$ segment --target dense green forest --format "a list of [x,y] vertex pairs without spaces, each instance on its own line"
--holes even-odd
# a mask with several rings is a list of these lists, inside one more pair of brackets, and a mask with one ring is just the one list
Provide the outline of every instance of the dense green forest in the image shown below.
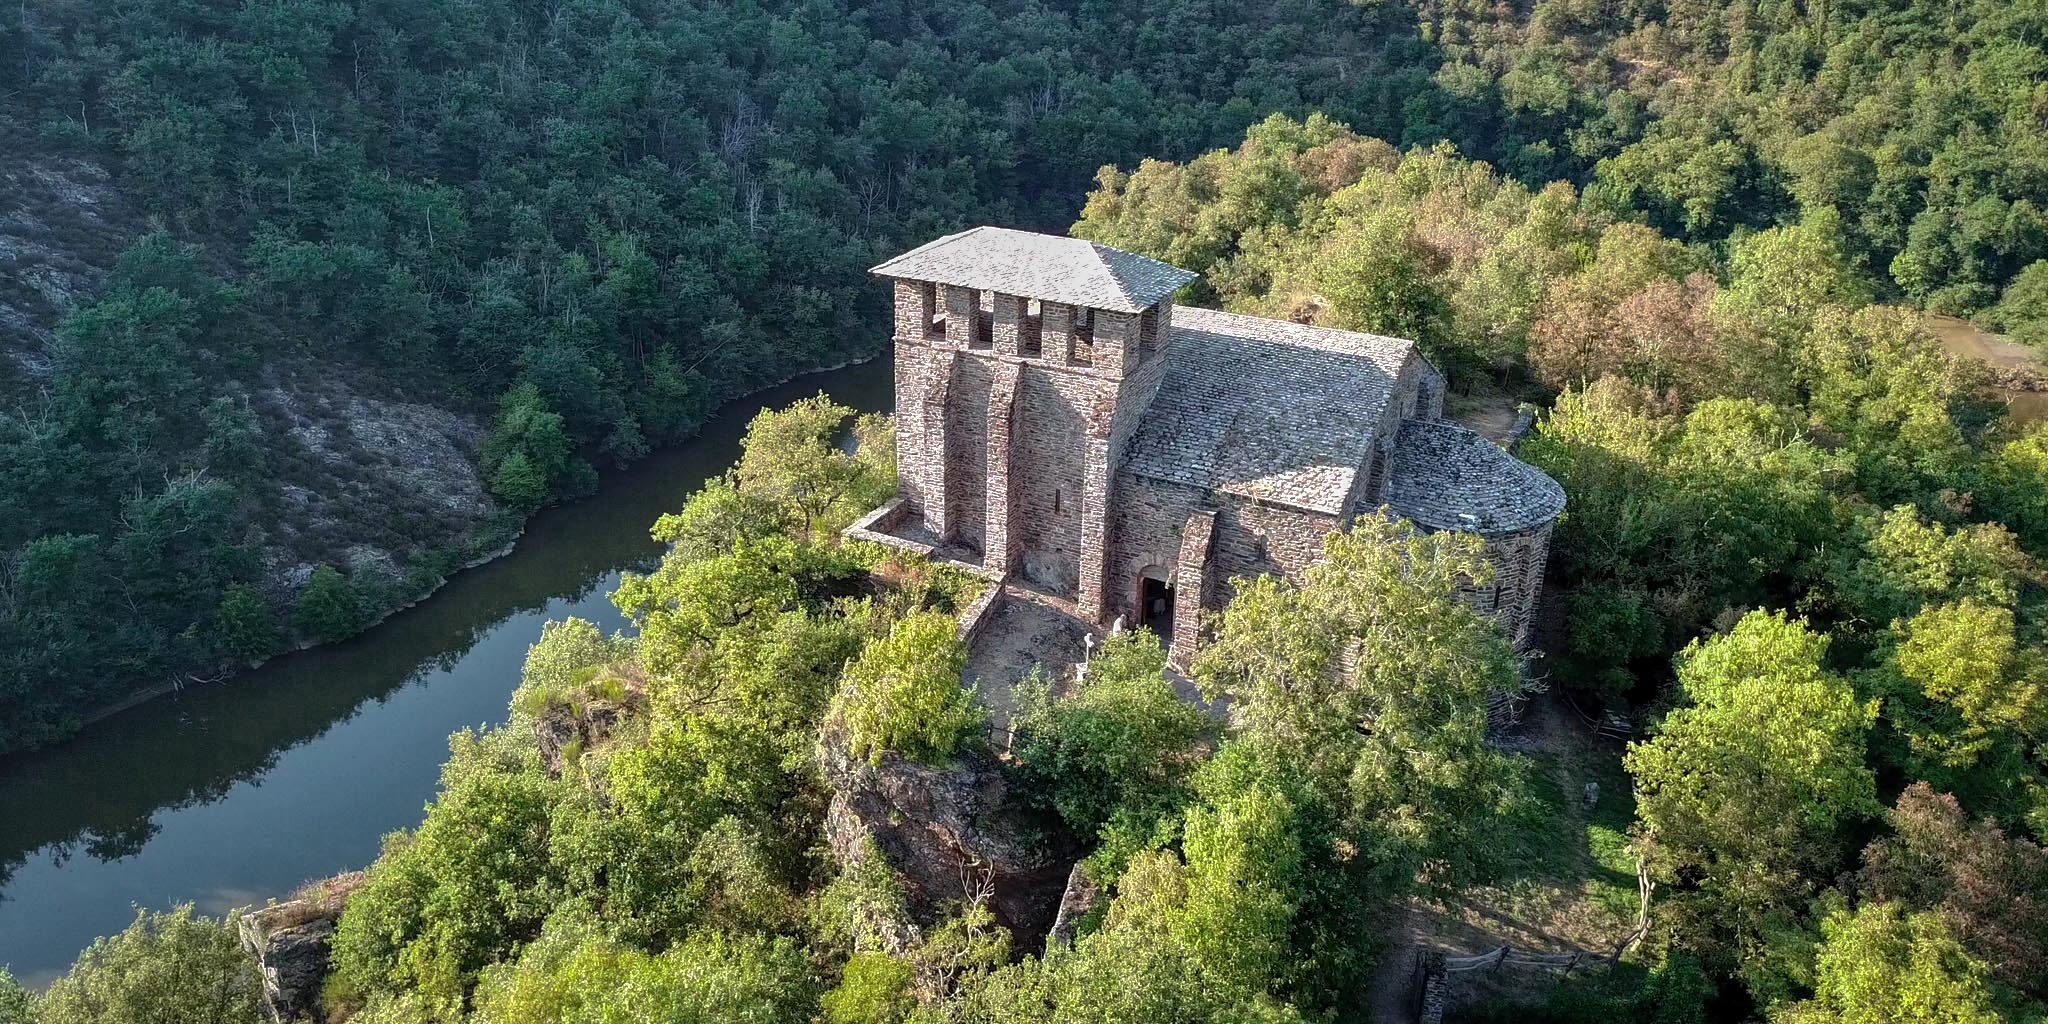
[[[2037,902],[2048,875],[2048,760],[2040,743],[2048,718],[2041,556],[2048,555],[2048,424],[2013,422],[1986,390],[1983,369],[1947,357],[1916,310],[1872,303],[1878,291],[1844,217],[1831,206],[1728,242],[1724,261],[1605,210],[1597,192],[1555,183],[1538,192],[1442,149],[1401,152],[1323,120],[1262,123],[1238,150],[1104,175],[1075,233],[1202,266],[1215,299],[1236,308],[1416,337],[1471,382],[1527,375],[1559,394],[1519,453],[1560,480],[1572,502],[1554,540],[1550,680],[1588,699],[1627,708],[1653,729],[1624,759],[1636,792],[1635,844],[1661,883],[1655,950],[1735,984],[1774,1020],[2034,1019],[2047,920]],[[1559,1006],[1556,1020],[1613,1011]]]
[[[74,311],[43,338],[11,330],[0,343],[0,752],[62,736],[92,707],[141,686],[259,657],[297,642],[341,637],[503,541],[534,506],[590,487],[593,463],[624,460],[689,434],[712,404],[757,385],[880,351],[886,318],[865,267],[967,222],[1064,225],[1098,165],[1228,144],[1265,111],[1324,109],[1376,131],[1397,131],[1404,101],[1432,85],[1436,59],[1404,11],[1315,0],[1256,7],[1167,3],[1032,6],[634,3],[30,2],[0,12],[0,161],[25,200],[15,245],[49,244],[104,272],[79,278]],[[490,423],[487,437],[457,439],[432,473],[401,474],[424,457],[399,443],[361,456],[334,437],[418,433],[369,399],[454,410]],[[0,301],[33,311],[46,268],[30,267],[0,283]],[[112,186],[90,189],[76,159],[107,167]],[[472,476],[476,491],[441,500]]]
[[[533,507],[589,488],[593,467],[687,435],[712,404],[750,387],[878,349],[881,301],[861,270],[885,254],[972,222],[1062,226],[1098,165],[1196,157],[1273,112],[1325,115],[1398,147],[1448,142],[1534,188],[1556,178],[1584,186],[1588,208],[1650,225],[1715,264],[1736,238],[1828,207],[1841,211],[1841,253],[1877,296],[1974,316],[2032,339],[2048,313],[2042,14],[2030,5],[1876,8],[1710,3],[1502,7],[1297,0],[1279,5],[678,3],[119,2],[23,2],[0,12],[0,147],[23,206],[10,225],[16,273],[0,289],[0,548],[8,568],[0,594],[0,752],[62,736],[90,709],[129,691],[344,635],[503,542]],[[434,460],[390,440],[420,431],[383,402],[457,413]],[[20,260],[25,244],[87,268],[69,276]],[[1204,267],[1205,228],[1173,252]]]
[[[33,743],[132,682],[350,632],[378,607],[490,544],[530,509],[588,486],[593,466],[684,435],[711,404],[748,386],[877,347],[882,299],[861,268],[906,245],[977,220],[1057,227],[1203,272],[1185,301],[1416,338],[1452,378],[1454,415],[1513,394],[1541,407],[1520,454],[1564,483],[1541,672],[1556,689],[1629,718],[1640,732],[1617,765],[1630,807],[1613,853],[1656,883],[1649,933],[1621,965],[1467,1017],[1519,1021],[2041,1021],[2048,963],[2048,426],[2010,418],[1979,367],[1944,354],[1920,310],[1966,314],[2029,341],[2048,332],[2048,11],[2038,3],[1925,6],[1301,4],[1018,7],[343,4],[27,5],[0,14],[5,130],[37,153],[103,162],[138,219],[46,349],[0,362],[12,407],[0,421],[0,613],[0,744]],[[671,552],[613,595],[638,631],[614,638],[572,619],[537,638],[506,727],[459,736],[422,825],[392,836],[339,921],[325,1010],[364,1024],[758,1020],[856,1022],[1357,1020],[1370,1004],[1388,914],[1411,898],[1473,894],[1511,874],[1554,809],[1538,758],[1485,742],[1487,700],[1519,682],[1509,647],[1455,592],[1486,569],[1470,539],[1364,517],[1305,581],[1246,584],[1191,673],[1227,723],[1177,700],[1146,633],[1106,644],[1069,693],[1019,679],[1005,758],[989,750],[987,694],[963,692],[953,616],[971,588],[953,572],[836,539],[835,530],[892,488],[884,431],[864,421],[857,456],[835,444],[846,412],[820,400],[757,419],[739,466],[654,527]],[[487,418],[475,455],[494,509],[378,582],[346,558],[347,536],[299,548],[269,538],[306,454],[257,398],[317,378]],[[875,851],[836,849],[823,761],[946,770],[997,760],[1040,840],[1074,854],[1107,897],[1066,944],[1004,929],[977,894],[928,908]],[[143,916],[37,998],[0,979],[0,1021],[254,1020],[258,991],[225,926],[184,912]],[[1342,639],[1363,644],[1362,670],[1333,683]],[[280,588],[284,562],[324,564]]]

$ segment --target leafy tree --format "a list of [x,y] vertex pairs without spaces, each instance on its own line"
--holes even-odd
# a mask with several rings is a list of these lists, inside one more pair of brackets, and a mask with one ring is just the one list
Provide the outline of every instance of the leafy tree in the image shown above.
[[801,595],[797,574],[809,552],[785,538],[774,536],[735,545],[729,553],[689,561],[682,550],[672,550],[653,574],[624,574],[612,600],[640,627],[638,650],[641,661],[650,671],[665,674],[675,671],[704,646],[738,627],[758,628],[798,605]]
[[255,1024],[261,1017],[261,986],[256,967],[241,948],[232,924],[194,915],[189,904],[164,913],[138,913],[136,921],[118,935],[95,941],[34,1005],[33,1020],[40,1024],[110,1024],[141,1020],[167,1021],[171,1024]]
[[1678,660],[1678,680],[1689,703],[1667,715],[1653,739],[1632,744],[1624,761],[1637,786],[1637,814],[1649,865],[1661,876],[1682,882],[1677,906],[1681,938],[1723,962],[1755,966],[1763,933],[1775,915],[1803,906],[1817,879],[1840,860],[1845,825],[1877,812],[1872,774],[1864,764],[1864,741],[1874,710],[1859,702],[1846,681],[1824,669],[1828,639],[1787,616],[1759,611],[1745,616],[1729,634],[1690,645]]
[[1898,644],[1891,657],[1899,676],[1924,698],[1952,709],[1962,720],[1964,728],[1947,732],[1939,743],[1951,749],[1950,757],[1967,756],[1966,750],[1979,750],[2000,735],[2035,736],[2048,727],[2048,664],[2037,645],[2022,644],[2016,632],[2013,612],[2009,608],[1966,601],[1929,607],[1898,627]]
[[1165,677],[1165,653],[1150,631],[1138,630],[1110,636],[1090,659],[1085,673],[1070,691],[1054,699],[1044,681],[1028,680],[1020,684],[1011,753],[1020,763],[1032,788],[1079,834],[1104,838],[1101,865],[1111,876],[1134,851],[1150,844],[1162,825],[1170,823],[1189,794],[1188,777],[1198,760],[1197,746],[1215,726],[1203,712],[1181,700]]
[[1520,683],[1514,656],[1496,626],[1457,596],[1468,581],[1483,587],[1493,574],[1478,538],[1465,534],[1416,532],[1409,524],[1375,514],[1326,539],[1323,562],[1307,571],[1299,586],[1267,577],[1242,582],[1210,645],[1197,655],[1192,672],[1209,698],[1229,697],[1244,735],[1269,743],[1275,754],[1298,764],[1355,833],[1361,859],[1404,883],[1420,870],[1439,886],[1487,874],[1491,845],[1478,838],[1518,800],[1519,783],[1511,762],[1485,743],[1487,700]]
[[365,615],[359,595],[352,581],[332,566],[323,564],[311,575],[298,596],[294,620],[300,633],[319,641],[333,641],[352,636],[363,628]]
[[1988,981],[1984,965],[1967,954],[1940,920],[1931,914],[1906,914],[1893,903],[1861,906],[1855,913],[1837,912],[1822,923],[1825,938],[1817,953],[1815,999],[1776,1010],[1771,1017],[1774,1024],[1853,1024],[1898,1020],[1937,1021],[1947,1024],[1993,1024],[2011,1019],[2001,1009]]
[[1417,340],[1431,353],[1439,355],[1449,316],[1448,300],[1430,274],[1409,220],[1390,210],[1371,217],[1335,239],[1323,251],[1319,277],[1320,291],[1330,300],[1329,322],[1331,326]]
[[573,441],[560,414],[552,410],[539,390],[528,383],[508,392],[501,401],[498,417],[483,446],[483,462],[493,493],[518,510],[529,512],[553,498],[562,496],[580,474],[589,471],[575,458]]
[[362,887],[351,895],[333,938],[330,997],[355,1006],[384,991],[414,991],[434,1007],[459,1006],[480,971],[534,937],[559,898],[559,877],[549,858],[550,821],[558,787],[542,773],[529,737],[499,731],[480,739],[462,732],[451,739],[451,758],[442,771],[441,790],[416,833],[390,836]]
[[1776,600],[1806,573],[1801,564],[1831,536],[1835,514],[1825,482],[1836,462],[1801,435],[1797,421],[1783,410],[1749,400],[1713,399],[1680,418],[1662,409],[1650,395],[1609,378],[1585,390],[1563,394],[1519,453],[1557,479],[1571,496],[1572,514],[1555,529],[1555,573],[1570,586],[1564,602],[1569,625],[1564,651],[1567,682],[1621,692],[1632,686],[1643,661],[1662,655],[1728,610]]
[[32,1024],[34,1019],[35,997],[18,983],[4,968],[0,968],[0,1024]]
[[1870,291],[1845,254],[1841,215],[1830,206],[1810,210],[1797,224],[1769,229],[1745,238],[1735,246],[1730,258],[1731,282],[1721,299],[1725,313],[1748,322],[1761,333],[1788,344],[1802,334],[1814,317],[1830,306],[1853,308],[1869,303]]
[[743,491],[728,474],[707,482],[677,513],[666,513],[656,521],[652,534],[656,540],[672,545],[674,559],[686,562],[727,554],[744,541],[755,541],[786,532],[792,520],[786,509],[778,503]]
[[849,958],[843,969],[840,984],[822,996],[821,1005],[828,1024],[892,1024],[903,1019],[916,1004],[911,994],[912,968],[909,963],[880,952],[858,952]]
[[1965,489],[1969,481],[1965,474],[1972,461],[1958,413],[1973,389],[1962,367],[1940,350],[1919,315],[1893,307],[1867,307],[1851,313],[1839,308],[1824,309],[1813,321],[1799,358],[1799,377],[1808,391],[1807,407],[1816,426],[1842,441],[1854,457],[1859,487],[1870,500],[1882,504],[1910,500],[1934,508],[1942,491]]
[[2019,272],[2007,286],[1987,318],[1996,326],[2008,332],[2013,342],[2038,347],[2048,346],[2048,259],[2035,261]]
[[[1528,357],[1532,370],[1553,386],[1582,385],[1612,372],[1654,389],[1684,383],[1688,395],[1703,396],[1718,389],[1701,379],[1715,367],[1717,339],[1707,308],[1716,292],[1710,280],[1691,278],[1679,285],[1690,260],[1680,245],[1639,224],[1616,224],[1600,235],[1592,261],[1554,282],[1540,297],[1539,315],[1529,330]],[[1668,332],[1673,344],[1659,345],[1658,332]]]
[[2048,851],[2023,837],[2009,836],[1990,820],[1971,820],[1954,796],[1938,793],[1925,783],[1916,783],[1903,791],[1887,818],[1895,834],[1878,839],[1865,849],[1862,879],[1871,900],[1898,904],[1910,912],[1934,911],[1974,957],[1984,961],[1998,981],[2038,998],[2048,991],[2048,959],[2043,955],[2048,939]]
[[490,491],[514,509],[530,512],[545,504],[551,493],[547,476],[524,451],[513,451],[498,463],[490,478]]
[[1834,599],[1848,617],[1878,625],[1913,616],[1927,605],[1965,600],[2008,607],[2015,605],[2029,562],[2010,532],[1996,524],[1973,524],[1954,528],[1925,520],[1914,506],[1900,505],[1859,520],[1852,562],[1832,572]]
[[512,707],[528,714],[536,714],[550,703],[563,700],[578,686],[589,681],[596,670],[631,657],[634,644],[621,635],[608,636],[587,620],[572,617],[544,624],[538,641],[529,647],[522,673],[522,681],[512,700]]
[[893,624],[887,635],[875,640],[847,667],[840,692],[829,713],[831,720],[844,726],[852,755],[878,761],[886,750],[916,760],[943,763],[984,724],[984,716],[960,681],[966,655],[952,617],[936,613],[915,613]]
[[[1293,1007],[1265,991],[1272,978],[1289,964],[1273,958],[1284,939],[1288,909],[1286,895],[1259,884],[1240,903],[1227,888],[1239,867],[1263,874],[1256,854],[1285,848],[1284,810],[1269,797],[1237,807],[1228,818],[1205,824],[1200,867],[1167,852],[1140,856],[1119,882],[1118,893],[1100,930],[1080,938],[1071,950],[1056,950],[995,972],[965,988],[955,1011],[967,1020],[1001,1023],[1053,1020],[1108,1023],[1112,1021],[1283,1022],[1303,1019]],[[1254,853],[1250,865],[1234,857],[1236,853]]]
[[216,617],[221,646],[231,656],[244,661],[259,659],[276,651],[282,643],[282,632],[268,603],[252,586],[236,585],[228,588],[222,597]]
[[1986,460],[1984,498],[1990,516],[2008,526],[2033,553],[2048,553],[2048,425],[2037,424],[2026,432],[2001,444],[1992,451]]
[[[740,493],[782,504],[802,520],[806,533],[832,532],[868,508],[867,500],[877,497],[877,487],[889,482],[874,479],[874,464],[840,447],[837,435],[854,412],[821,394],[778,410],[764,410],[749,423],[736,473]],[[866,432],[871,436],[877,431],[871,425]]]
[[732,937],[707,930],[660,954],[651,954],[596,936],[552,932],[514,962],[493,969],[478,990],[475,1019],[493,1024],[594,1024],[629,1019],[656,1019],[691,1024],[744,1020],[773,1024],[803,1024],[811,1019],[817,1004],[816,983],[800,950],[788,938]]

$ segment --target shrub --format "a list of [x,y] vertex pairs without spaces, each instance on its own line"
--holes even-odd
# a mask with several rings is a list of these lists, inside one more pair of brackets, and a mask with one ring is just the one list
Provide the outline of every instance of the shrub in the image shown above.
[[346,638],[360,631],[366,623],[361,597],[352,582],[331,565],[322,565],[313,574],[299,595],[295,617],[298,628],[305,635],[319,642],[330,642]]
[[238,660],[254,661],[276,650],[281,642],[281,634],[275,615],[261,596],[251,586],[237,584],[226,589],[217,611],[216,625],[222,650]]
[[880,952],[854,953],[845,966],[840,985],[824,994],[821,1001],[826,1020],[831,1024],[890,1024],[903,1018],[914,1005],[910,992],[912,969],[910,964]]
[[[1150,631],[1138,630],[1109,637],[1090,661],[1085,677],[1069,694],[1053,700],[1044,682],[1028,681],[1021,686],[1014,750],[1039,791],[1068,824],[1084,835],[1104,834],[1106,845],[1143,846],[1160,822],[1173,816],[1187,795],[1187,776],[1196,763],[1196,747],[1214,724],[1201,710],[1180,700],[1164,676],[1165,654]],[[1111,853],[1112,861],[1127,858],[1128,851]]]
[[260,985],[254,963],[247,958],[229,924],[194,914],[189,903],[162,914],[139,913],[135,921],[119,935],[95,941],[37,1003],[37,1024],[122,1024],[143,1020],[175,1024],[219,1024],[259,1020]]
[[951,757],[971,732],[983,725],[985,719],[960,681],[966,655],[953,618],[937,613],[916,613],[897,622],[887,635],[871,643],[846,670],[831,716],[847,728],[852,752],[878,762],[883,751],[894,751],[918,761],[939,762]]

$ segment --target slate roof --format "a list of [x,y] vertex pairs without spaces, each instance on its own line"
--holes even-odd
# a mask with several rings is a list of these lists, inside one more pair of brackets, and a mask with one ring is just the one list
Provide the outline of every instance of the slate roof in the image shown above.
[[942,237],[872,268],[872,274],[986,290],[1068,304],[1131,313],[1141,312],[1196,278],[1196,274],[1147,257],[1084,240],[1003,228],[985,226]]
[[1415,348],[1411,341],[1181,306],[1174,308],[1167,368],[1156,396],[1130,448],[1124,469],[1139,476],[1272,501],[1319,512],[1339,514],[1368,452],[1402,366]]
[[1392,511],[1428,529],[1454,529],[1487,534],[1517,531],[1551,521],[1563,511],[1567,499],[1559,483],[1475,432],[1449,422],[1412,420],[1402,423],[1382,498]]

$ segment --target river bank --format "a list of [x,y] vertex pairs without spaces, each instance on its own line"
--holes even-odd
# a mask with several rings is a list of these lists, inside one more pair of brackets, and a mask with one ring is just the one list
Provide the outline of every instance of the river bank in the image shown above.
[[[75,740],[78,734],[115,715],[191,687],[222,684],[267,665],[276,659],[349,639],[322,642],[309,640],[244,665],[221,666],[205,680],[190,676],[165,680],[128,694],[119,699],[83,713],[74,732],[57,743],[35,749],[47,749]],[[439,576],[436,582],[407,599],[373,612],[356,636],[369,632],[395,615],[415,607],[442,591],[454,577],[512,554],[525,534],[528,520],[521,522],[509,537]],[[713,414],[714,419],[734,405],[745,405],[757,396],[784,388],[796,380],[833,374],[874,361],[877,355],[816,368],[731,400]],[[695,442],[696,435],[678,445],[687,446]],[[618,469],[628,472],[637,462]],[[0,763],[10,756],[20,756],[0,754]],[[570,504],[587,499],[573,499]]]
[[449,732],[503,721],[525,652],[545,621],[576,614],[611,630],[626,624],[607,598],[621,571],[650,568],[662,549],[647,533],[653,521],[734,460],[747,422],[757,410],[823,391],[862,411],[887,411],[892,399],[887,359],[797,379],[725,406],[690,442],[657,452],[626,470],[604,473],[595,496],[537,513],[509,554],[450,577],[435,593],[356,638],[281,656],[219,684],[191,686],[108,717],[62,745],[0,760],[0,960],[27,984],[47,984],[93,938],[126,926],[136,905],[157,909],[187,901],[214,915],[291,892],[304,882],[369,863],[387,831],[413,826],[435,790]]

